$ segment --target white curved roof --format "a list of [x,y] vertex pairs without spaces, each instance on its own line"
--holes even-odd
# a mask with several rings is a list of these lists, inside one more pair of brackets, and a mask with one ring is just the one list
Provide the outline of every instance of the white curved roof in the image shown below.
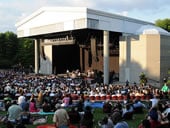
[[155,34],[166,35],[170,35],[170,33],[167,31],[159,27],[152,25],[143,25],[143,26],[139,28],[136,32],[137,35],[144,34]]
[[81,29],[89,29],[104,30],[116,32],[127,33],[134,34],[138,28],[139,28],[144,25],[151,24],[151,25],[154,23],[151,23],[132,18],[114,14],[98,10],[91,9],[84,7],[43,7],[41,8],[24,19],[16,23],[17,31],[17,35],[18,37],[22,37],[37,36],[37,35],[53,33],[59,32],[76,30]]

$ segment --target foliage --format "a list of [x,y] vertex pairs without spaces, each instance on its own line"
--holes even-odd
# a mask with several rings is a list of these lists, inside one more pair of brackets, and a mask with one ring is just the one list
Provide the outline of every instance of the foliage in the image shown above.
[[140,79],[140,84],[146,85],[147,81],[147,79],[146,75],[142,72],[139,77]]
[[169,33],[170,31],[170,19],[167,18],[162,20],[160,19],[159,19],[155,22],[156,26],[158,26],[168,31]]
[[0,64],[0,68],[10,68],[10,67],[19,63],[20,63],[26,67],[34,64],[34,48],[32,40],[28,39],[18,39],[16,34],[15,34],[12,32],[6,32],[4,33],[0,33],[0,58],[1,62]]
[[24,38],[20,39],[19,40],[19,47],[17,56],[18,60],[18,62],[19,62],[26,67],[30,66],[28,65],[33,65],[34,63],[34,45],[33,41],[29,39],[24,39],[26,38],[22,39]]

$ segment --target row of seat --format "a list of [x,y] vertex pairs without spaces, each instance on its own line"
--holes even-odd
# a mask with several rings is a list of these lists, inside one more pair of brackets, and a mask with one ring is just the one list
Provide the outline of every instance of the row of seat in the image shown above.
[[[123,95],[119,96],[115,95],[110,95],[96,96],[91,96],[85,95],[84,97],[85,99],[89,98],[91,100],[126,100],[127,99],[127,95]],[[151,99],[151,96],[130,96],[131,101],[132,100],[137,99],[143,100],[147,100]],[[78,100],[79,98],[79,96],[75,94],[73,95],[71,95],[73,100]]]

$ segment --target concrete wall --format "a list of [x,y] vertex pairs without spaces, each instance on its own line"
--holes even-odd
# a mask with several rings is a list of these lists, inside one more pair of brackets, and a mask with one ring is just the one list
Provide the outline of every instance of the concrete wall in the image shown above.
[[158,35],[140,35],[139,37],[135,36],[128,37],[129,39],[130,37],[130,43],[128,43],[127,37],[126,37],[122,38],[122,41],[120,41],[120,57],[119,62],[120,68],[119,79],[121,82],[125,82],[127,80],[131,81],[129,82],[134,82],[139,83],[139,74],[140,76],[141,72],[144,72],[149,79],[153,81],[151,82],[156,82],[160,81],[160,35],[156,34]]
[[161,36],[161,44],[160,49],[161,49],[160,53],[161,59],[160,68],[161,78],[160,78],[162,82],[163,80],[163,78],[168,76],[167,73],[168,69],[170,69],[170,37],[168,36]]
[[40,69],[39,73],[48,74],[52,74],[52,45],[47,45],[45,46],[44,47],[45,58],[47,59],[43,59],[40,55]]
[[147,73],[149,78],[154,81],[156,82],[156,81],[160,82],[160,43],[161,45],[160,39],[160,35],[156,34],[157,35],[153,34],[155,35],[143,35],[146,39],[147,48],[146,46],[147,55],[146,53],[147,57],[146,59],[147,63],[146,71]]

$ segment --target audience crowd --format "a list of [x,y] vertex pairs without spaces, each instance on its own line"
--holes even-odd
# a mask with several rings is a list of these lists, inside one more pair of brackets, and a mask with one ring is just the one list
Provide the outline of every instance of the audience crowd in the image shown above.
[[[169,89],[165,83],[163,90],[157,88],[150,85],[139,85],[135,84],[131,85],[129,83],[124,85],[118,84],[113,84],[105,85],[95,79],[95,73],[89,70],[85,75],[82,75],[79,70],[71,72],[67,71],[67,75],[65,76],[50,75],[30,74],[26,74],[23,72],[19,72],[12,70],[5,71],[1,70],[0,73],[0,97],[1,103],[0,109],[7,111],[8,115],[8,121],[15,123],[19,121],[25,124],[34,123],[30,115],[39,112],[53,112],[54,114],[53,121],[58,128],[63,127],[67,128],[68,124],[79,124],[83,128],[93,128],[94,124],[94,120],[93,109],[91,106],[92,101],[96,100],[99,101],[104,101],[103,112],[107,115],[97,124],[102,128],[127,128],[129,127],[125,119],[133,119],[133,113],[142,113],[144,109],[148,110],[148,113],[139,126],[139,128],[155,128],[159,126],[159,128],[166,128],[170,126],[170,112]],[[149,104],[144,104],[141,100],[148,101]],[[68,107],[72,108],[68,111],[64,110]]]

